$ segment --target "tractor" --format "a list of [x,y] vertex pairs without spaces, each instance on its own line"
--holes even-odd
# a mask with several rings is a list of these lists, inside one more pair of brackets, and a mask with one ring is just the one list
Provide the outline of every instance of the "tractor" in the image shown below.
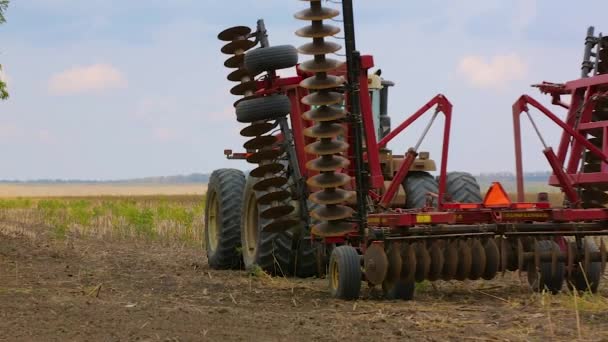
[[[295,18],[310,23],[294,33],[311,41],[297,48],[290,45],[271,46],[264,21],[259,19],[255,31],[246,26],[230,27],[217,36],[225,44],[220,51],[230,57],[223,64],[232,70],[227,79],[236,83],[230,92],[238,98],[234,104],[237,121],[243,124],[240,134],[246,138],[243,152],[223,151],[228,159],[242,159],[255,165],[247,175],[236,169],[216,169],[209,179],[205,213],[205,242],[209,265],[215,269],[261,269],[274,276],[327,277],[332,297],[347,300],[359,299],[362,282],[381,287],[386,298],[412,300],[417,282],[444,280],[489,280],[506,271],[526,272],[532,290],[558,293],[566,282],[571,289],[596,292],[607,262],[606,245],[597,238],[608,234],[608,63],[608,40],[589,29],[586,40],[582,78],[566,83],[547,83],[535,85],[554,99],[552,103],[569,111],[564,121],[526,94],[513,105],[518,201],[512,201],[500,183],[493,183],[483,197],[476,179],[467,172],[448,172],[452,104],[442,93],[434,97],[395,128],[388,114],[389,91],[395,84],[383,78],[380,70],[374,71],[374,56],[361,54],[356,47],[352,0],[342,0],[342,11],[328,7],[320,0],[309,0]],[[544,192],[534,201],[525,203],[519,118],[523,112],[530,119],[544,146],[543,152],[553,172],[548,184],[561,188],[565,198],[563,205],[553,208]],[[564,130],[557,154],[547,145],[531,114],[530,107],[536,108]],[[429,130],[441,115],[443,119],[443,144],[438,169],[428,153],[420,150]],[[414,147],[392,152],[387,146],[397,136],[404,133],[420,136]],[[343,31],[345,62],[331,57],[343,48],[331,38]],[[410,126],[424,117],[429,121],[421,131],[413,131]],[[343,23],[343,28],[327,24],[329,20]],[[310,57],[299,64],[299,55]],[[570,95],[570,103],[561,99]]]

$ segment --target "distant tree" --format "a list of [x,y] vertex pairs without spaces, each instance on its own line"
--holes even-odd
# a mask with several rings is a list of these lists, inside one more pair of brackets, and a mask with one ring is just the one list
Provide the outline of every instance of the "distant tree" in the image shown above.
[[[5,15],[4,15],[6,10],[7,10],[9,3],[10,0],[0,0],[0,24],[2,24],[6,22]],[[4,81],[0,79],[0,100],[4,100],[8,99],[9,95],[7,89],[6,90],[7,85]],[[0,63],[0,74],[2,70],[2,65]]]

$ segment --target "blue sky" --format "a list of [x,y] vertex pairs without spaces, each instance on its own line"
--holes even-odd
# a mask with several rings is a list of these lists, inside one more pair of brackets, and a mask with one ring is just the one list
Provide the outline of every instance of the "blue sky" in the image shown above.
[[[0,179],[65,178],[110,179],[210,171],[222,167],[247,168],[245,164],[224,160],[223,148],[238,150],[245,140],[237,134],[242,126],[236,122],[231,105],[235,98],[229,94],[230,86],[216,34],[227,26],[253,24],[262,16],[266,21],[272,44],[300,44],[305,42],[292,33],[304,23],[293,19],[293,13],[306,7],[306,2],[291,0],[240,0],[234,1],[196,0],[14,0],[7,14],[8,23],[0,27],[0,62],[4,67],[12,96],[9,102],[0,103],[0,152],[3,156]],[[565,0],[478,0],[446,1],[355,0],[358,46],[365,54],[373,54],[385,77],[397,83],[389,107],[395,125],[437,93],[444,93],[455,106],[449,169],[477,172],[513,171],[513,147],[510,107],[520,94],[529,93],[548,102],[528,85],[545,80],[558,82],[576,78],[579,74],[584,35],[588,25],[596,25],[600,31],[607,5],[603,0],[587,0],[584,7]],[[526,124],[526,170],[548,170],[541,153],[541,146],[530,127]],[[438,157],[441,145],[439,124],[422,147]],[[418,139],[414,129],[391,145],[396,153],[404,151]],[[539,118],[546,140],[556,145],[560,132]]]

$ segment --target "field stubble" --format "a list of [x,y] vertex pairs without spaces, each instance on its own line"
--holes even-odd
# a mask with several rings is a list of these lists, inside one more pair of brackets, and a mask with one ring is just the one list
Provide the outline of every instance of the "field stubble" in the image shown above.
[[382,301],[377,289],[364,288],[361,300],[354,302],[335,301],[327,295],[325,280],[311,279],[272,278],[259,272],[209,270],[202,248],[203,196],[180,196],[78,197],[60,198],[17,198],[0,200],[0,340],[162,340],[166,341],[217,340],[341,340],[347,338],[355,340],[486,340],[522,341],[531,340],[608,340],[608,289],[604,282],[598,295],[565,292],[556,296],[530,293],[524,278],[512,272],[489,282],[443,282],[419,284],[415,302]]

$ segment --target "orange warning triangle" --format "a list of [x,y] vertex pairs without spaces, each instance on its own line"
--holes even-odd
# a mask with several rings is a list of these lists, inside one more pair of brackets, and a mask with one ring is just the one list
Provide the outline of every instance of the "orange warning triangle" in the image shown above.
[[499,182],[493,182],[486,195],[483,202],[484,206],[489,207],[509,207],[511,204],[509,197],[502,186]]

